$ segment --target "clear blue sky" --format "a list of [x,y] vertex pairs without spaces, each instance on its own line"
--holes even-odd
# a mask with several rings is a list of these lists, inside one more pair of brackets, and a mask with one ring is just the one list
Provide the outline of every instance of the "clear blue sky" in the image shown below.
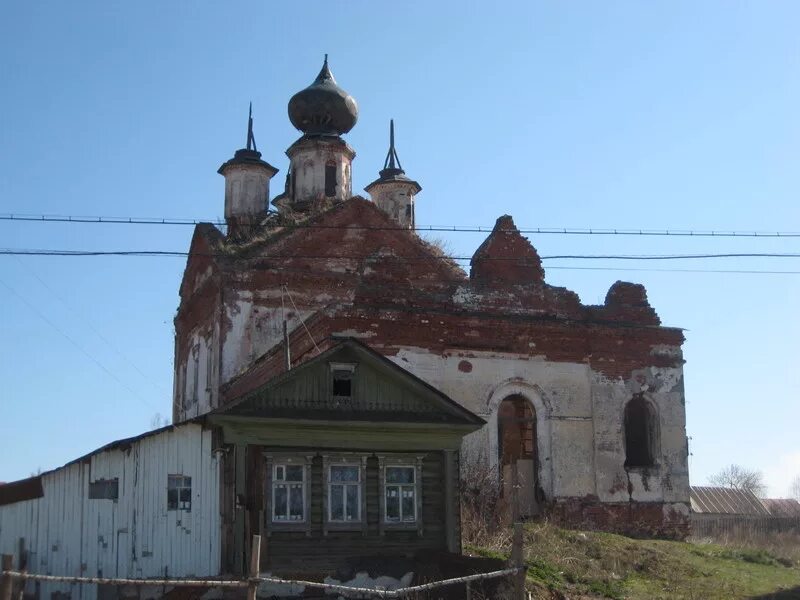
[[[347,139],[357,152],[354,190],[374,179],[385,155],[388,118],[396,118],[399,155],[408,173],[422,183],[417,215],[419,224],[492,225],[499,215],[510,212],[519,226],[800,231],[800,36],[800,4],[793,2],[372,2],[7,2],[0,25],[0,212],[215,218],[223,211],[223,181],[215,169],[244,144],[247,102],[254,102],[257,141],[266,159],[286,173],[285,150],[297,136],[285,115],[288,98],[313,80],[327,51],[337,81],[358,99],[361,118]],[[174,317],[183,258],[45,258],[0,256],[0,480],[11,480],[60,465],[111,440],[145,431],[155,413],[170,414]],[[671,263],[547,262],[547,281],[576,290],[585,303],[599,303],[616,279],[643,282],[665,325],[686,327],[685,374],[693,483],[732,462],[765,471],[773,495],[786,494],[788,478],[800,472],[800,320],[797,313],[800,275],[568,270],[554,266],[786,270],[800,271],[799,259],[729,259]],[[1,247],[75,249],[188,249],[192,227],[0,223]],[[540,254],[573,253],[800,252],[800,240],[646,238],[531,235]],[[471,255],[484,235],[443,234],[457,254]]]

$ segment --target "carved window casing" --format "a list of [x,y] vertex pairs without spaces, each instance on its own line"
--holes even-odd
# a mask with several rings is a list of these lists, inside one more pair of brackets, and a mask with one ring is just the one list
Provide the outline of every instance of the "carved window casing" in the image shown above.
[[365,483],[366,479],[367,455],[347,453],[322,455],[324,492],[323,497],[323,534],[327,534],[331,530],[360,530],[366,535],[367,529],[367,515]]
[[268,526],[268,532],[280,530],[300,530],[310,534],[310,520],[311,467],[313,455],[299,456],[295,454],[279,454],[265,453],[266,463],[265,493],[266,505],[265,515]]
[[422,470],[424,455],[378,455],[379,464],[380,506],[380,528],[381,534],[388,530],[400,529],[417,531],[419,535],[423,534]]

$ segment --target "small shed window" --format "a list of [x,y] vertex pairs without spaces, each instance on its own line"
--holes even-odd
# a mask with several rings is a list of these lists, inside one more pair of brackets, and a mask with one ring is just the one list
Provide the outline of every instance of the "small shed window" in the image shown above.
[[180,510],[191,511],[191,506],[192,495],[191,488],[191,477],[180,475],[168,475],[167,504],[168,510]]
[[305,479],[305,468],[301,465],[281,463],[273,466],[272,495],[273,521],[282,522],[305,522],[305,496],[306,492]]
[[329,522],[357,522],[361,520],[361,465],[349,464],[343,465],[330,465],[328,472],[328,494]]
[[625,408],[624,421],[626,458],[625,467],[646,467],[653,466],[655,462],[657,443],[657,425],[655,411],[648,401],[639,395],[628,402]]
[[335,163],[327,163],[325,169],[325,193],[326,197],[336,197],[336,187],[337,183],[336,178],[336,173],[337,169]]
[[417,519],[416,484],[416,467],[403,465],[403,466],[386,466],[384,491],[385,495],[385,522],[390,523],[414,523]]
[[112,479],[103,479],[92,482],[89,483],[88,496],[89,499],[99,499],[118,500],[119,492],[118,478]]

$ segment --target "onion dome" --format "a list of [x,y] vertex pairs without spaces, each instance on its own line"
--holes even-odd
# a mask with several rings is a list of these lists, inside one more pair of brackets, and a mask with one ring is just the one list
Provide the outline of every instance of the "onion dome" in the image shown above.
[[295,94],[290,100],[288,106],[288,112],[291,123],[299,130],[306,134],[315,135],[341,135],[351,130],[356,123],[358,114],[358,107],[354,98],[338,86],[328,66],[327,55],[325,59],[322,69],[313,83],[308,87]]

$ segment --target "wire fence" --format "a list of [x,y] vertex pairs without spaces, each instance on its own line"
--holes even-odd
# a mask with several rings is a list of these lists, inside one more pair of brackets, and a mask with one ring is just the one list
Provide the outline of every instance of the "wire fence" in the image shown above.
[[317,589],[325,593],[334,593],[347,598],[408,598],[419,594],[454,585],[465,585],[466,598],[472,598],[471,585],[476,582],[510,577],[514,600],[525,600],[524,581],[525,567],[522,560],[522,525],[515,524],[514,546],[512,550],[512,566],[505,569],[473,574],[394,589],[375,587],[358,587],[313,581],[260,576],[259,571],[261,547],[261,536],[253,536],[249,577],[241,579],[198,579],[168,578],[150,579],[87,577],[38,574],[13,569],[13,555],[3,555],[0,582],[0,600],[15,600],[22,597],[21,590],[18,596],[14,595],[15,581],[34,581],[60,583],[72,585],[145,586],[173,588],[179,587],[240,589],[247,590],[247,600],[256,600],[259,585],[266,584]]

